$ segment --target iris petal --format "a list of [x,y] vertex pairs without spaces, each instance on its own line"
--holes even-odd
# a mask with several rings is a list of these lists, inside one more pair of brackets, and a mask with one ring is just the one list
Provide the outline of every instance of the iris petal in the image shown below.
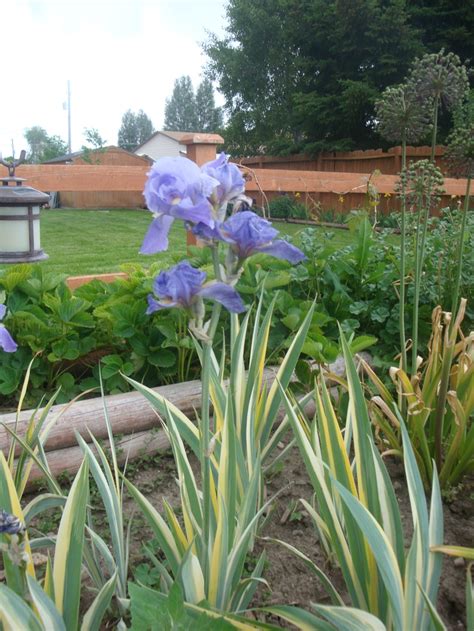
[[8,331],[3,325],[0,325],[0,347],[6,352],[10,353],[16,351],[18,347]]
[[155,218],[150,225],[143,242],[140,252],[142,254],[153,254],[158,252],[165,251],[168,247],[168,234],[171,226],[174,220],[174,217],[167,215],[161,215]]
[[297,264],[306,259],[306,258],[302,251],[293,245],[283,240],[277,240],[269,244],[256,248],[256,251],[268,254],[280,259],[284,259],[293,264]]
[[156,301],[150,293],[147,298],[148,303],[148,307],[145,314],[149,315],[157,311],[168,308],[179,306],[176,302],[169,301],[165,302]]
[[238,313],[245,311],[245,306],[238,292],[232,287],[224,283],[216,282],[203,287],[198,293],[201,297],[211,299],[216,301],[223,305],[228,311]]

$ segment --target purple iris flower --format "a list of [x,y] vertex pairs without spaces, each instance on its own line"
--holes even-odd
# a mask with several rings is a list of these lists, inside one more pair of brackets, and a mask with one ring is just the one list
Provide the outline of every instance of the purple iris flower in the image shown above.
[[228,203],[239,198],[243,195],[245,188],[245,181],[237,165],[228,161],[229,156],[224,153],[220,153],[215,160],[205,163],[201,168],[202,171],[219,182],[218,186],[214,193],[216,200],[219,209],[225,209]]
[[[17,345],[4,325],[0,323],[0,347],[6,352],[14,352],[18,349]],[[4,318],[6,311],[6,306],[0,303],[0,321]]]
[[148,174],[148,178],[145,185],[144,194],[148,209],[153,212],[154,218],[146,235],[140,252],[144,254],[152,254],[168,249],[168,234],[174,219],[180,219],[192,223],[202,223],[211,227],[215,224],[212,214],[212,207],[208,199],[219,182],[210,175],[204,172],[192,161],[183,157],[163,158],[156,161]]
[[221,239],[229,243],[231,249],[240,261],[256,253],[265,253],[288,261],[293,264],[297,264],[307,257],[296,247],[284,240],[275,240],[279,233],[270,222],[258,216],[253,211],[243,211],[233,215],[220,227]]
[[201,299],[206,298],[220,302],[228,311],[239,313],[246,309],[239,294],[233,287],[221,282],[215,282],[204,285],[207,275],[191,266],[188,261],[184,261],[166,271],[162,271],[156,278],[153,285],[153,290],[158,299],[157,301],[152,295],[148,295],[148,305],[147,314],[166,308],[174,307],[193,308]]

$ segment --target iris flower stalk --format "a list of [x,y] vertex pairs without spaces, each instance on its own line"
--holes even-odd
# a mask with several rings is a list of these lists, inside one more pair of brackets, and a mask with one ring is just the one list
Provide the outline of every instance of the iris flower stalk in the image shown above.
[[[221,153],[216,159],[205,164],[200,169],[186,158],[163,158],[155,163],[149,174],[144,193],[147,204],[154,217],[140,252],[147,254],[163,251],[168,247],[168,232],[175,218],[183,220],[187,228],[202,239],[211,249],[216,281],[206,282],[206,274],[184,261],[157,276],[153,285],[153,294],[148,297],[148,314],[167,308],[180,308],[191,316],[190,330],[203,343],[202,362],[202,395],[200,429],[200,461],[203,490],[203,532],[209,532],[211,516],[211,469],[210,462],[213,428],[211,424],[210,405],[210,385],[212,345],[223,305],[232,315],[232,336],[237,329],[237,314],[246,309],[235,287],[243,261],[255,253],[265,253],[297,263],[305,258],[302,252],[288,242],[276,239],[278,232],[266,221],[250,211],[236,212],[243,206],[252,202],[244,196],[245,182],[237,165],[230,163],[226,155]],[[219,257],[219,247],[223,244],[227,245],[226,272],[222,273]],[[205,324],[205,298],[214,301],[210,320]],[[227,208],[232,203],[233,214],[226,220]],[[202,562],[210,563],[207,551]]]

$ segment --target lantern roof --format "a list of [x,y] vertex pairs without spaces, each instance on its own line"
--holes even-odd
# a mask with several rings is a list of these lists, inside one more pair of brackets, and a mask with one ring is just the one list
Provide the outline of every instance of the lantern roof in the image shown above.
[[49,195],[39,191],[31,187],[22,185],[24,180],[20,178],[5,177],[7,178],[0,178],[2,185],[0,188],[0,206],[35,205],[41,205],[49,202]]
[[16,160],[6,161],[2,159],[0,153],[0,163],[8,168],[8,176],[0,177],[1,186],[0,187],[0,206],[11,206],[40,205],[45,204],[49,202],[49,195],[27,186],[23,186],[24,178],[15,177],[15,170],[18,165],[25,161],[26,153],[23,149],[20,155],[20,158]]

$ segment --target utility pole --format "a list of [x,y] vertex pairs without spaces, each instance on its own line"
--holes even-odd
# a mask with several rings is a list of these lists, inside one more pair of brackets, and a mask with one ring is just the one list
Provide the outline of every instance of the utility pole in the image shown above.
[[70,80],[68,80],[67,83],[67,104],[68,126],[68,150],[70,154],[72,152],[71,143],[71,91]]

